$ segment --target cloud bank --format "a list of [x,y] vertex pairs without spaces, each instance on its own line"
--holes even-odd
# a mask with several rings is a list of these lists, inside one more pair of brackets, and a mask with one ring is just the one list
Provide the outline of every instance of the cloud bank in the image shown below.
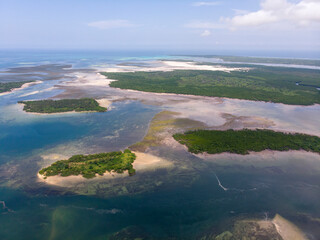
[[247,27],[254,26],[259,26],[272,23],[281,23],[286,22],[298,26],[309,26],[314,24],[319,25],[320,23],[320,0],[303,0],[295,3],[284,0],[263,0],[260,5],[260,10],[254,12],[250,12],[245,14],[237,15],[231,18],[225,18],[221,20],[228,23],[233,28]]
[[211,32],[208,30],[206,30],[202,32],[201,36],[203,37],[207,37],[211,35]]
[[211,1],[203,1],[201,2],[194,2],[192,5],[196,7],[207,6],[216,6],[221,4],[221,2]]

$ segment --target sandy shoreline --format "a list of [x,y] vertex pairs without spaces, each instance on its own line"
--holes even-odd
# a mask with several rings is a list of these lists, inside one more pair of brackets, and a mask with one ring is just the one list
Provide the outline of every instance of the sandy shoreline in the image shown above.
[[287,220],[278,214],[276,214],[276,215],[272,221],[272,222],[275,226],[277,231],[281,236],[283,239],[284,240],[307,240],[307,239],[302,231],[296,226],[292,223]]
[[109,111],[109,108],[112,103],[113,102],[106,98],[102,98],[100,99],[95,99],[99,104],[100,107],[103,107],[108,109]]
[[20,88],[14,88],[7,92],[0,93],[0,97],[1,96],[5,95],[10,94],[17,91],[30,87],[30,86],[42,83],[42,81],[38,80],[37,81],[24,83]]
[[[197,154],[193,154],[193,155],[203,159],[206,160],[216,160],[225,158],[232,159],[241,159],[250,161],[250,159],[260,157],[263,159],[265,158],[272,159],[276,160],[277,157],[282,157],[294,155],[299,156],[307,156],[320,159],[320,154],[315,152],[310,152],[303,150],[297,150],[279,151],[266,149],[260,152],[255,152],[249,151],[249,154],[245,155],[233,153],[224,152],[224,153],[213,154],[203,153]],[[188,150],[186,146],[184,144],[185,150]]]
[[[98,180],[107,180],[126,177],[130,177],[127,171],[125,172],[121,174],[113,172],[106,172],[103,176],[96,174],[96,177],[91,179],[87,179],[81,176],[82,175],[65,177],[59,176],[51,176],[46,178],[38,173],[37,174],[38,182],[42,182],[51,185],[59,186],[64,187],[70,187],[76,184],[90,182]],[[173,163],[165,159],[147,153],[137,152],[131,151],[136,154],[136,159],[133,164],[134,169],[136,169],[136,175],[143,171],[150,171],[155,170],[159,168],[169,168],[173,166]],[[66,159],[69,157],[58,154],[51,154],[49,155],[40,156],[45,160],[49,160],[53,162],[59,160]]]
[[246,71],[250,70],[250,68],[244,67],[227,67],[219,65],[215,65],[197,64],[197,62],[187,61],[189,62],[181,61],[171,61],[160,60],[156,61],[152,61],[153,65],[141,67],[141,66],[132,65],[128,65],[124,66],[123,65],[106,68],[101,68],[97,69],[100,71],[107,72],[131,72],[148,71],[146,72],[155,71],[161,71],[165,72],[177,70],[196,70],[219,71],[229,72],[234,71]]

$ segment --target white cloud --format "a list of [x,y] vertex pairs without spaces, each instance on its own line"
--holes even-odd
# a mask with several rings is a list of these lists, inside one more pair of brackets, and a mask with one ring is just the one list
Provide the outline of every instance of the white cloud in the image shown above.
[[221,2],[211,1],[203,1],[201,2],[194,2],[192,5],[196,7],[207,6],[216,6],[221,4]]
[[303,26],[309,26],[313,24],[320,25],[320,0],[303,0],[294,3],[287,0],[263,0],[260,5],[261,6],[258,11],[242,14],[237,15],[232,18],[225,18],[224,20],[231,25],[231,28],[235,28],[253,26],[259,26],[267,24],[276,23],[281,23],[286,22],[292,25]]
[[87,24],[88,26],[100,29],[104,29],[121,28],[125,28],[132,27],[136,26],[136,25],[126,20],[121,20],[121,19],[119,20],[107,20],[101,21],[91,22]]
[[248,13],[251,11],[239,9],[231,9],[234,11],[235,15],[243,15]]
[[192,21],[194,22],[190,22],[190,23],[185,25],[185,27],[189,28],[204,29],[215,29],[224,28],[222,27],[224,26],[219,23],[208,22],[202,21]]
[[208,30],[204,30],[201,35],[203,37],[207,37],[211,35],[211,32]]

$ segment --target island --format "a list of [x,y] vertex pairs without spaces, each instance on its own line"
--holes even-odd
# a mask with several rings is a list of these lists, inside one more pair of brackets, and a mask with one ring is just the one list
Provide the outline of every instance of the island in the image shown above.
[[39,172],[40,175],[44,176],[44,178],[52,176],[59,175],[63,177],[74,175],[76,176],[81,175],[85,178],[94,178],[98,174],[102,176],[105,172],[109,172],[122,173],[128,171],[129,175],[131,176],[135,174],[135,170],[132,164],[136,160],[136,155],[127,149],[122,152],[122,151],[111,152],[86,155],[75,155],[71,157],[67,160],[61,160],[56,162],[52,164],[48,167],[41,169]]
[[251,69],[247,71],[233,71],[229,72],[219,71],[197,70],[180,70],[161,72],[162,71],[152,72],[128,72],[106,73],[100,73],[111,79],[118,80],[111,82],[110,86],[117,88],[159,93],[169,93],[195,95],[214,97],[221,97],[259,101],[281,103],[295,105],[311,105],[320,103],[320,74],[319,70],[272,67],[248,65]]
[[224,131],[214,130],[200,130],[190,131],[183,133],[178,133],[173,135],[173,138],[181,144],[186,145],[189,152],[197,154],[202,153],[214,154],[226,152],[230,153],[243,154],[241,155],[249,154],[249,151],[258,152],[265,150],[287,151],[290,150],[302,150],[320,153],[320,138],[316,136],[312,136],[304,134],[276,132],[276,131],[261,129],[251,130],[247,129],[239,130],[234,130],[229,130]]
[[15,89],[21,88],[24,84],[29,83],[35,82],[33,81],[22,81],[20,82],[0,82],[0,93],[10,92],[11,91]]
[[88,98],[83,98],[79,99],[72,99],[52,100],[48,100],[26,101],[20,101],[17,103],[24,104],[24,106],[23,110],[27,112],[36,113],[52,113],[73,112],[71,111],[80,112],[103,112],[107,111],[107,108],[103,107],[100,106],[98,102],[94,99]]
[[320,66],[320,60],[316,59],[286,58],[279,58],[263,57],[259,57],[239,56],[230,56],[210,55],[185,55],[188,57],[201,57],[210,59],[211,58],[221,59],[226,62],[243,63],[249,63],[270,64],[286,64],[301,65],[316,66]]

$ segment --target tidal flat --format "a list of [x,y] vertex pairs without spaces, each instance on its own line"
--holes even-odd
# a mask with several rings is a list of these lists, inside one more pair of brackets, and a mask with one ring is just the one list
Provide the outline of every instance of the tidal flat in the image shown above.
[[[92,61],[90,65],[77,68],[41,65],[25,68],[10,69],[10,73],[24,73],[18,79],[28,79],[34,74],[44,82],[0,97],[0,157],[0,201],[5,201],[5,207],[1,208],[0,222],[3,227],[0,231],[0,237],[6,239],[59,239],[63,238],[84,239],[115,239],[120,236],[129,238],[140,237],[147,239],[198,239],[215,238],[226,232],[234,233],[238,228],[237,222],[250,219],[259,220],[271,219],[278,214],[294,224],[310,239],[315,239],[319,236],[320,198],[320,155],[301,151],[280,152],[266,151],[259,154],[251,154],[244,156],[231,154],[205,155],[194,155],[172,138],[173,133],[202,128],[221,130],[227,129],[260,128],[289,132],[296,132],[320,136],[318,121],[320,114],[320,105],[300,106],[222,98],[152,93],[117,89],[109,87],[110,79],[103,78],[98,72],[110,69],[128,69],[127,65],[122,66],[120,58],[105,60],[99,64]],[[124,150],[128,147],[142,155],[143,162],[136,161],[136,175],[131,177],[108,177],[51,185],[39,180],[36,174],[40,169],[58,160],[68,158],[76,154],[91,154],[103,152]],[[23,100],[83,98],[102,99],[110,107],[110,111],[99,113],[84,113],[53,115],[32,115],[23,112],[16,102]],[[152,59],[136,58],[135,69],[162,66],[161,60]],[[91,65],[99,65],[95,71]]]

